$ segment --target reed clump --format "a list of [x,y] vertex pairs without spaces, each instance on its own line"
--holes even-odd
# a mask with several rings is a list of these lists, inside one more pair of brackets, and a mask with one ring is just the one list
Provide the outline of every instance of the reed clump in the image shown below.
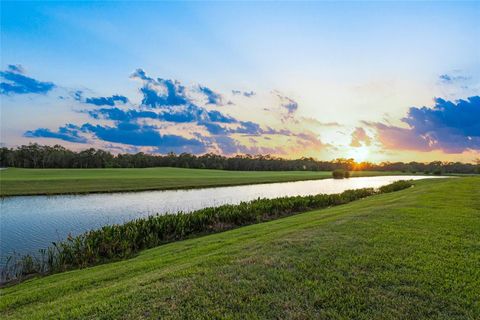
[[413,186],[411,181],[398,181],[378,189],[367,188],[345,191],[339,194],[322,194],[306,196],[296,196],[271,199],[259,199],[234,205],[226,205],[206,208],[189,213],[179,212],[175,214],[157,215],[133,220],[124,224],[116,225],[110,225],[75,236],[70,236],[65,240],[58,243],[54,243],[48,248],[40,251],[38,255],[28,255],[11,258],[7,266],[3,268],[1,277],[3,282],[19,279],[36,274],[47,274],[85,267],[130,257],[144,249],[155,247],[163,244],[204,234],[208,234],[288,216],[309,210],[329,207],[344,204],[376,194],[396,191]]
[[393,192],[408,188],[414,185],[412,183],[411,181],[400,180],[384,186],[380,187],[379,190],[380,193],[386,193]]

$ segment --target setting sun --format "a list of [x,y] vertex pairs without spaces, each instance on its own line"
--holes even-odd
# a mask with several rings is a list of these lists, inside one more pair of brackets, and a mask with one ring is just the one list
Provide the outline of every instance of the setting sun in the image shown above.
[[359,147],[354,147],[349,150],[348,154],[348,158],[353,158],[355,162],[359,163],[362,162],[366,161],[368,159],[370,152],[369,148],[366,146],[363,146]]

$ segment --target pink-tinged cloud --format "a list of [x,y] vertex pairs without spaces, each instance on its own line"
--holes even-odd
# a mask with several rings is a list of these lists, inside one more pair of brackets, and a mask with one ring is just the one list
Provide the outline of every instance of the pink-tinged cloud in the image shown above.
[[[132,148],[160,153],[177,152],[186,152],[198,154],[209,152],[214,152],[226,155],[245,154],[256,154],[289,155],[293,153],[303,153],[310,150],[318,150],[324,146],[317,136],[301,126],[297,125],[295,114],[298,104],[289,98],[282,96],[279,106],[283,112],[279,115],[274,112],[270,113],[282,119],[276,123],[261,123],[262,119],[250,114],[245,114],[245,119],[225,113],[232,110],[224,107],[222,111],[213,109],[221,105],[221,95],[204,86],[186,86],[178,81],[149,77],[143,69],[139,69],[130,77],[142,83],[140,87],[141,101],[137,102],[119,93],[105,96],[84,98],[82,92],[78,90],[72,93],[72,97],[75,102],[84,106],[88,104],[88,108],[76,111],[88,117],[88,122],[71,123],[55,128],[42,127],[24,132],[24,137],[34,139],[56,139],[71,143],[78,143],[98,146],[102,144],[107,148]],[[203,98],[198,101],[193,93],[200,93]],[[246,94],[253,101],[253,94]],[[286,111],[288,118],[283,117]]]
[[361,147],[362,145],[369,146],[371,143],[371,138],[369,137],[364,129],[360,127],[357,127],[352,133],[350,146],[355,147]]
[[390,149],[411,150],[428,151],[432,150],[431,146],[431,142],[426,139],[426,137],[417,135],[410,129],[402,128],[394,126],[390,126],[380,123],[369,123],[377,129],[377,138],[379,141],[385,148]]
[[414,107],[410,108],[407,116],[401,120],[408,125],[408,128],[404,128],[388,125],[381,123],[368,123],[377,130],[377,137],[379,141],[385,148],[390,149],[424,151],[440,150],[446,153],[460,153],[470,150],[480,150],[480,96],[474,96],[464,100],[450,101],[439,98],[435,99],[435,105],[431,108],[426,107],[418,108]]

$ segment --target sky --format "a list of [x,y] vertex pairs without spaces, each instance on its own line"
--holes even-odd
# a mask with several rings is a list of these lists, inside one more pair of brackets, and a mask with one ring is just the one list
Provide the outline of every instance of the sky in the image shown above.
[[141,152],[165,154],[169,152],[202,154],[209,152],[230,156],[238,154],[268,154],[286,158],[313,157],[319,159],[352,158],[358,161],[452,161],[471,162],[480,156],[480,2],[134,2],[15,2],[1,1],[1,58],[0,85],[1,119],[0,144],[11,148],[32,142],[51,145],[59,144],[77,151],[92,147],[106,149],[114,153]]

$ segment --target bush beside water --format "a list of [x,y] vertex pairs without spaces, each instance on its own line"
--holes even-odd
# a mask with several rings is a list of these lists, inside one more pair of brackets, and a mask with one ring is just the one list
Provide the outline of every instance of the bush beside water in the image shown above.
[[387,185],[383,186],[379,188],[379,193],[388,193],[397,191],[411,187],[413,185],[411,181],[400,180]]
[[40,250],[38,256],[26,255],[19,258],[11,257],[6,267],[2,269],[1,281],[7,281],[23,278],[28,275],[53,273],[90,266],[111,261],[127,258],[144,249],[155,247],[159,245],[200,235],[218,232],[238,227],[276,219],[309,210],[344,204],[376,194],[392,192],[413,186],[411,181],[398,181],[375,190],[371,188],[344,191],[340,194],[284,197],[273,199],[259,199],[234,205],[224,205],[217,207],[206,208],[189,213],[180,212],[175,214],[159,215],[138,219],[119,225],[104,226],[100,229],[90,231],[74,237],[70,236],[64,241],[57,243],[45,250]]
[[350,176],[350,172],[346,170],[341,169],[337,169],[333,171],[332,172],[332,176],[334,179],[338,179],[349,178]]

